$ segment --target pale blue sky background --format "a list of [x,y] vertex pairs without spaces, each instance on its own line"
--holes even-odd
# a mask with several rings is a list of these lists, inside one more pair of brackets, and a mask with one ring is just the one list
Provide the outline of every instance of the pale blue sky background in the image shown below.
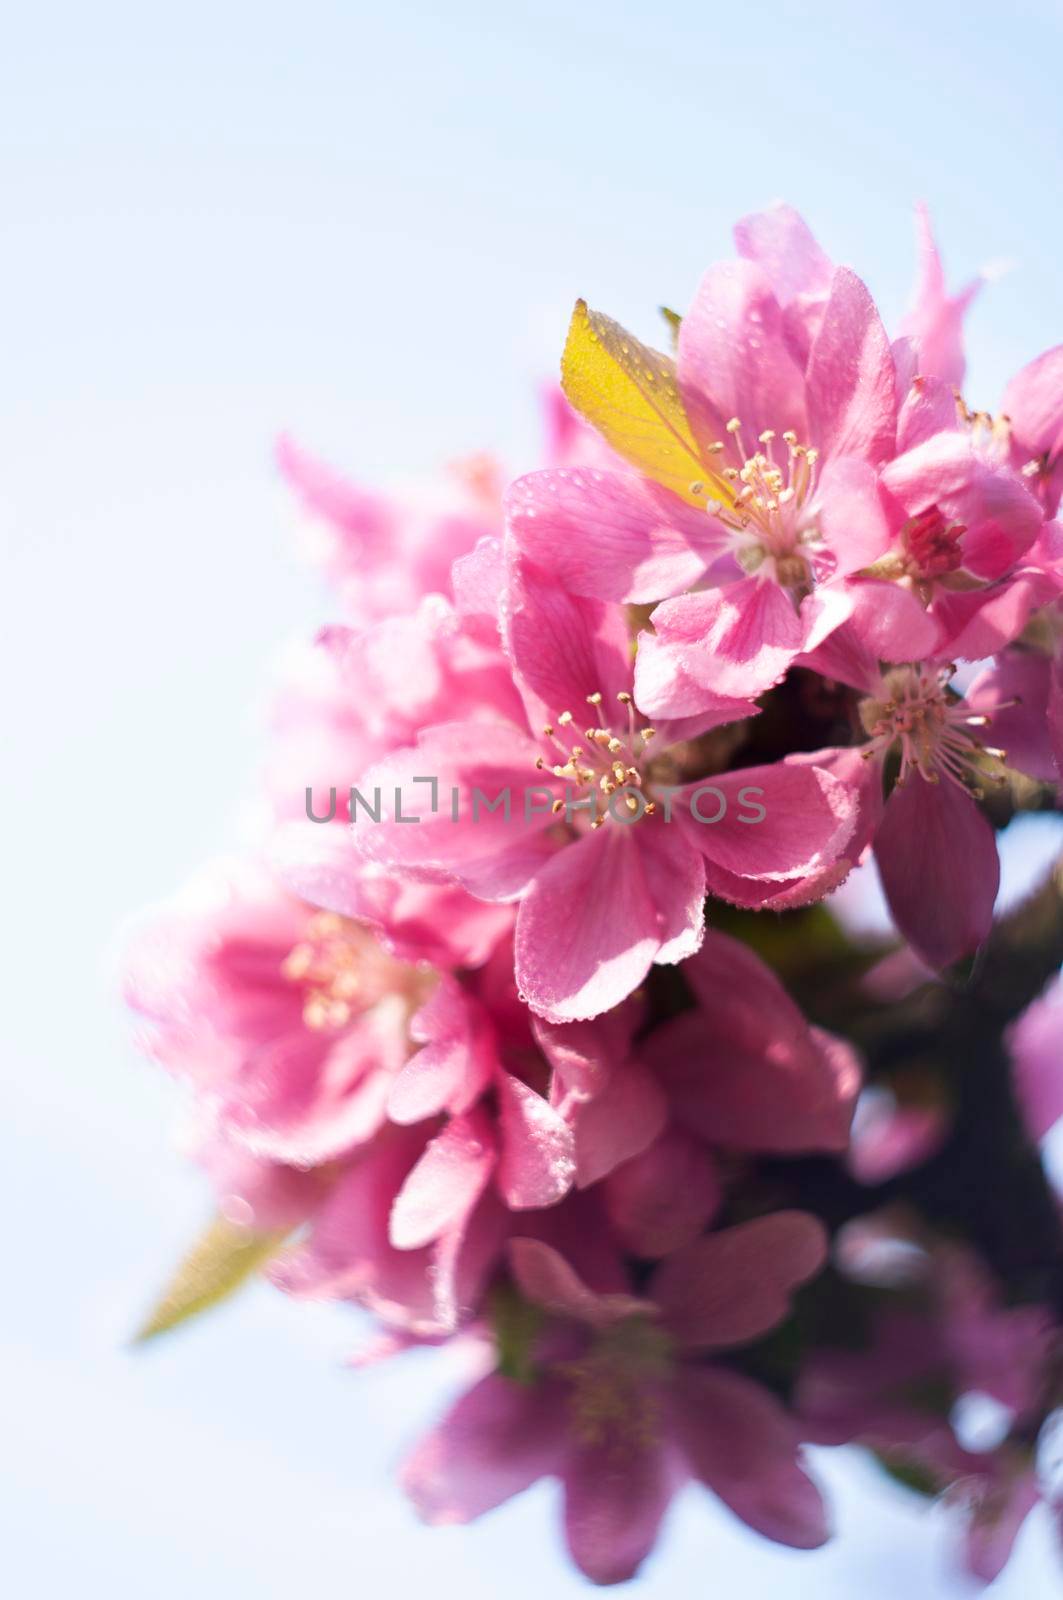
[[[0,363],[0,512],[5,564],[5,946],[3,1173],[6,1228],[0,1386],[13,1434],[0,1501],[5,1589],[18,1596],[221,1597],[462,1592],[470,1599],[582,1594],[557,1552],[552,1491],[543,1489],[468,1534],[418,1531],[388,1477],[402,1450],[445,1397],[444,1363],[431,1357],[358,1378],[337,1365],[359,1332],[351,1314],[294,1306],[263,1288],[185,1337],[133,1358],[120,1343],[208,1203],[170,1143],[171,1090],[133,1056],[105,980],[102,951],[123,914],[172,890],[201,858],[230,843],[257,747],[251,710],[265,664],[288,634],[325,616],[314,582],[289,559],[289,516],[270,469],[270,441],[282,425],[365,477],[415,472],[483,444],[533,462],[533,382],[553,369],[571,300],[580,292],[652,337],[660,300],[682,306],[739,213],[782,195],[802,206],[831,253],[860,267],[894,319],[911,282],[911,201],[929,199],[956,279],[995,258],[1017,263],[973,314],[971,401],[991,407],[1009,371],[1063,334],[1058,196],[1060,9],[1055,3],[689,5],[651,8],[396,4],[48,4],[6,9],[0,69]],[[938,1533],[867,1473],[828,1464],[842,1538],[823,1554],[797,1559],[747,1537],[695,1493],[685,1499],[638,1595],[938,1599],[957,1592],[940,1570]],[[1043,1593],[1047,1531],[1033,1525],[1001,1595]]]

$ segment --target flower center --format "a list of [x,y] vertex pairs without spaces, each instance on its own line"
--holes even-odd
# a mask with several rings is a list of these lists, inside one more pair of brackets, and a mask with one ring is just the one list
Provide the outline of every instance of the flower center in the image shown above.
[[643,1316],[616,1325],[600,1335],[584,1357],[560,1365],[558,1371],[570,1382],[570,1402],[573,1433],[582,1444],[606,1449],[612,1456],[623,1457],[652,1445],[661,1433],[661,1404],[658,1387],[671,1368],[671,1344],[666,1334]]
[[963,556],[960,539],[967,530],[965,525],[958,523],[948,523],[940,510],[935,505],[912,518],[905,525],[901,536],[906,556],[906,568],[910,576],[919,579],[933,579],[958,570],[962,566]]
[[282,976],[303,989],[303,1021],[312,1030],[338,1029],[347,1025],[355,1013],[364,1009],[377,998],[375,986],[370,990],[368,983],[367,937],[357,925],[334,913],[319,912],[308,919],[303,939],[293,947],[282,964]]
[[[604,824],[615,805],[617,812],[623,806],[635,821],[655,813],[656,803],[642,794],[647,765],[646,750],[656,731],[641,720],[630,694],[622,690],[616,697],[626,714],[626,728],[616,729],[607,718],[603,708],[604,696],[597,690],[586,698],[594,710],[598,723],[585,729],[582,741],[565,746],[566,732],[574,726],[573,714],[567,709],[541,731],[556,747],[563,760],[551,764],[545,756],[537,758],[537,770],[547,770],[576,792],[576,798],[557,799],[552,806],[555,814],[573,810],[581,800],[595,799],[595,814],[589,826],[596,829]],[[597,814],[598,795],[608,804],[604,814]]]
[[861,754],[867,761],[897,748],[900,758],[899,783],[903,783],[914,769],[926,782],[937,783],[943,778],[972,791],[976,798],[983,796],[980,780],[1005,781],[1002,774],[987,767],[986,758],[1000,763],[1007,753],[983,744],[975,731],[988,726],[989,716],[974,712],[947,688],[954,667],[901,667],[884,675],[882,697],[865,699],[860,706],[860,718],[870,739]]
[[[706,509],[731,531],[736,557],[748,574],[769,567],[768,575],[785,588],[806,593],[814,581],[814,547],[820,543],[810,505],[815,491],[818,450],[800,443],[792,429],[780,435],[787,454],[782,461],[775,430],[766,430],[758,436],[759,449],[749,453],[743,440],[741,420],[735,416],[727,424],[728,441],[716,441],[707,447],[710,455],[729,454],[741,463],[720,468],[726,497],[706,500]],[[694,493],[705,492],[705,485],[690,485]]]

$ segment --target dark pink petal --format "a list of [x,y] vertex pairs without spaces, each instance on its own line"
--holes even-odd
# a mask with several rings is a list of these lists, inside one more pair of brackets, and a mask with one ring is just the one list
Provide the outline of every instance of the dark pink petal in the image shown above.
[[507,526],[517,547],[573,594],[606,600],[647,603],[683,592],[701,579],[722,546],[722,531],[703,511],[684,503],[665,488],[633,474],[603,472],[587,469],[536,472],[513,483],[506,495]]
[[455,1224],[471,1210],[492,1174],[497,1158],[495,1139],[489,1118],[479,1109],[451,1120],[429,1144],[403,1184],[391,1209],[390,1240],[397,1250],[411,1250],[431,1242]]
[[797,1429],[788,1415],[767,1391],[747,1378],[719,1369],[686,1367],[674,1383],[673,1431],[693,1474],[710,1489],[745,1523],[773,1541],[803,1549],[818,1548],[830,1535],[821,1494],[800,1465]]
[[518,1287],[525,1298],[556,1316],[586,1323],[596,1327],[604,1327],[633,1315],[651,1315],[654,1308],[646,1302],[628,1294],[598,1292],[589,1287],[560,1252],[549,1244],[533,1238],[513,1238],[509,1244],[510,1266]]
[[604,1199],[610,1221],[625,1248],[633,1255],[654,1259],[665,1256],[697,1239],[715,1215],[722,1201],[722,1188],[714,1162],[702,1144],[679,1128],[669,1128],[640,1154],[614,1169],[604,1181]]
[[653,1075],[634,1057],[613,1066],[599,1092],[573,1110],[578,1171],[578,1183],[581,1188],[594,1184],[620,1164],[641,1151],[658,1136],[667,1119],[667,1105],[664,1094]]
[[501,1194],[511,1209],[521,1210],[545,1207],[556,1203],[570,1188],[576,1174],[576,1140],[571,1126],[543,1097],[510,1073],[503,1071],[497,1077],[500,1118],[500,1151],[496,1179]]
[[876,836],[875,855],[884,891],[898,929],[927,964],[939,969],[972,952],[988,935],[999,881],[999,863],[994,832],[964,788],[945,780],[933,785],[915,774],[892,791]]
[[401,1469],[401,1482],[423,1521],[436,1524],[466,1523],[503,1503],[545,1475],[559,1472],[564,1447],[567,1418],[561,1386],[550,1382],[523,1384],[493,1373],[470,1389],[432,1432],[421,1441]]
[[769,428],[780,432],[791,429],[805,439],[805,414],[801,373],[788,348],[779,305],[761,268],[750,261],[720,263],[708,269],[681,324],[677,357],[679,386],[689,416],[702,444],[728,440],[725,423],[735,416],[741,421],[746,448],[752,451],[761,432]]
[[703,853],[709,863],[741,878],[780,881],[814,873],[838,860],[855,828],[860,798],[853,785],[814,766],[789,759],[771,765],[746,768],[717,776],[709,782],[684,785],[674,796],[675,813],[688,841]]
[[810,441],[825,456],[857,456],[874,463],[883,462],[894,450],[897,414],[894,364],[887,335],[866,286],[850,269],[842,267],[835,271],[823,319],[810,351],[806,379],[808,396]]
[[622,608],[569,594],[540,568],[523,559],[511,573],[506,593],[503,628],[506,647],[533,722],[553,721],[566,710],[572,712],[577,732],[586,725],[587,697],[601,692],[607,711],[616,709],[616,694],[632,688],[627,625]]
[[827,1233],[817,1218],[801,1211],[781,1211],[704,1236],[669,1256],[657,1269],[650,1284],[649,1296],[659,1305],[668,1330],[687,1349],[720,1349],[744,1344],[763,1335],[788,1315],[792,1291],[819,1273],[827,1258]]
[[[753,698],[777,682],[805,643],[805,627],[788,594],[769,578],[747,577],[725,586],[666,601],[651,615],[657,638],[654,682],[658,682],[663,669],[709,691],[714,697]],[[673,698],[669,704],[661,703],[640,660],[636,665],[636,697],[641,708],[653,715],[681,715]]]
[[565,1491],[565,1533],[569,1552],[580,1571],[595,1584],[607,1585],[625,1582],[634,1576],[656,1542],[663,1518],[681,1479],[673,1452],[666,1445],[639,1437],[637,1419],[631,1419],[633,1437],[620,1443],[610,1439],[601,1444],[577,1443],[570,1449],[563,1472]]
[[981,286],[982,278],[976,278],[955,295],[949,295],[946,290],[943,270],[926,207],[920,204],[915,211],[919,252],[919,273],[912,307],[902,323],[902,332],[913,337],[918,345],[918,372],[938,379],[951,387],[962,384],[965,368],[963,345],[963,321],[967,310]]
[[647,820],[630,826],[612,822],[561,849],[540,872],[520,904],[515,935],[515,964],[518,986],[534,1012],[556,1022],[583,1020],[599,1015],[625,999],[644,978],[661,945],[660,918],[649,891],[634,834]]
[[663,1084],[679,1123],[710,1143],[724,1147],[787,1151],[845,1148],[860,1077],[859,1063],[847,1046],[827,1035],[815,1033],[769,969],[746,947],[724,935],[710,932],[702,951],[683,968],[701,1008],[661,1025],[644,1043],[647,1057]]

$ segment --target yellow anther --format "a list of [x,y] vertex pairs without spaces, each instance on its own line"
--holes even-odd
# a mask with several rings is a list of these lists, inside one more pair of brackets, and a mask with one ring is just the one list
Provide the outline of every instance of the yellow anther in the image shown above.
[[572,723],[573,719],[571,712],[566,710],[560,714],[558,721],[559,725],[566,726]]
[[588,703],[596,706],[601,704],[603,697],[601,692],[596,691],[586,697]]

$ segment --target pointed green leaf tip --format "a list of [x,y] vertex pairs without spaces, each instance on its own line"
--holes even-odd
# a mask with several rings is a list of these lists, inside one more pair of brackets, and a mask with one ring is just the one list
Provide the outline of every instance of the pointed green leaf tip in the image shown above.
[[226,1299],[278,1250],[286,1235],[286,1230],[259,1231],[237,1226],[220,1217],[212,1221],[180,1262],[167,1287],[134,1337],[133,1344],[143,1344],[176,1327]]

